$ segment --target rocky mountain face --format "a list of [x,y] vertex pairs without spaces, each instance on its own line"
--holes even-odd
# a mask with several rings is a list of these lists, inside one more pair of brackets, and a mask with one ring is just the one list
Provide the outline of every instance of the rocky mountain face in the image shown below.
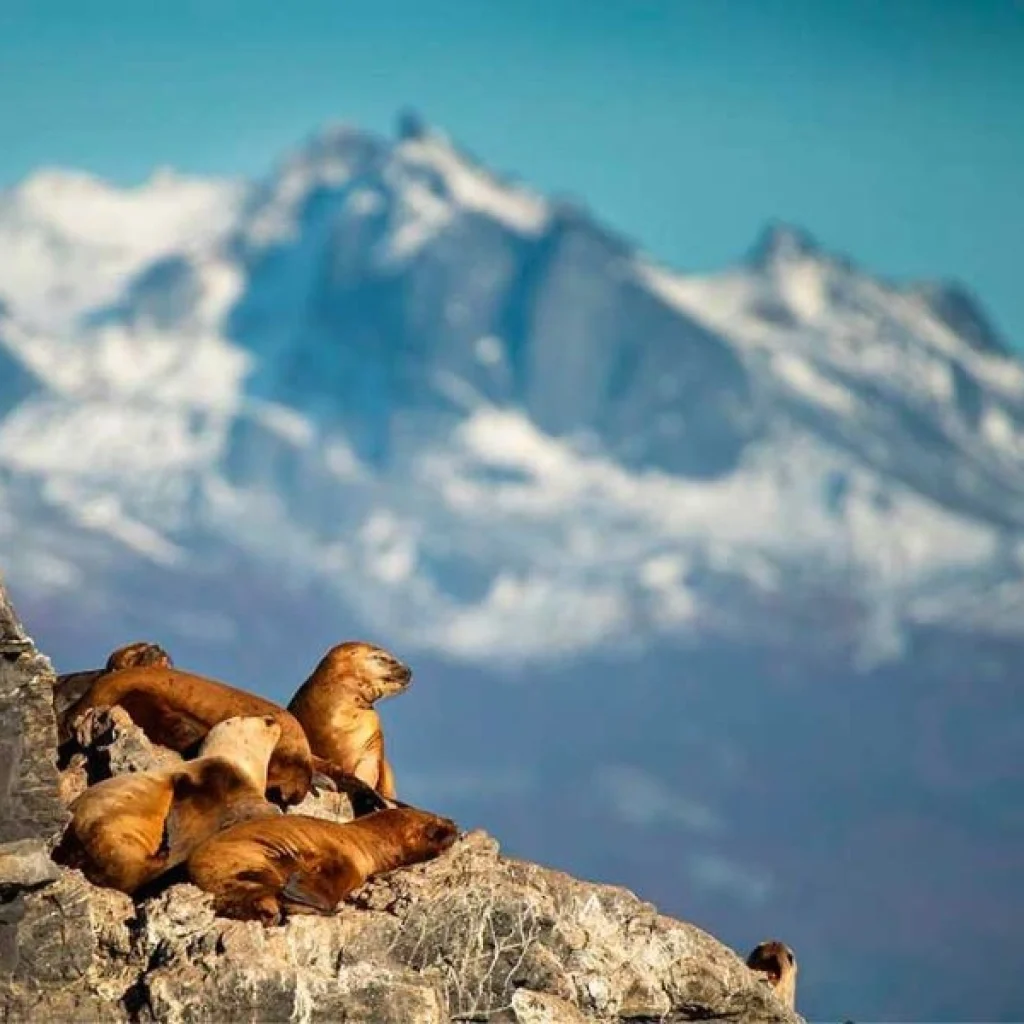
[[774,932],[817,957],[803,975],[809,1014],[902,1019],[1018,1016],[1024,992],[1011,952],[1024,906],[1020,683],[1024,480],[1024,368],[960,287],[882,282],[788,226],[771,226],[742,262],[716,275],[680,275],[658,265],[578,207],[493,176],[442,136],[408,117],[394,140],[343,127],[322,132],[258,184],[196,180],[164,171],[134,189],[117,189],[83,175],[45,170],[0,198],[0,554],[24,616],[63,671],[95,663],[129,637],[158,640],[181,662],[286,700],[329,644],[357,635],[393,647],[417,669],[412,690],[384,711],[404,792],[496,834],[519,855],[625,885],[745,947]]
[[[89,748],[58,776],[52,669],[21,629],[0,584],[0,699],[5,775],[0,806],[0,1017],[6,1021],[342,1021],[369,1024],[425,1024],[477,1020],[530,1024],[574,1024],[585,1021],[678,1021],[717,1019],[785,1024],[802,1020],[779,1004],[767,983],[745,967],[736,955],[698,928],[667,918],[623,889],[582,883],[566,875],[499,855],[497,843],[481,831],[469,833],[436,862],[380,876],[352,895],[350,905],[333,918],[296,918],[277,928],[216,918],[205,893],[186,883],[141,900],[90,885],[79,872],[56,866],[48,855],[67,818],[63,805],[87,783],[120,771],[145,770],[162,756],[122,712],[96,719]],[[304,801],[302,812],[346,820],[330,794]]]

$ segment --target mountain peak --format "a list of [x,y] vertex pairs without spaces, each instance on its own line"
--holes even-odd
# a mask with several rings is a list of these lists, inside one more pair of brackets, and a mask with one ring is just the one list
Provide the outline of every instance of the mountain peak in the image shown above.
[[399,142],[419,140],[431,135],[431,128],[421,114],[410,106],[399,111],[396,120],[396,135]]
[[748,256],[748,261],[759,268],[783,262],[793,262],[821,256],[823,251],[818,243],[809,232],[797,226],[773,220],[763,229]]

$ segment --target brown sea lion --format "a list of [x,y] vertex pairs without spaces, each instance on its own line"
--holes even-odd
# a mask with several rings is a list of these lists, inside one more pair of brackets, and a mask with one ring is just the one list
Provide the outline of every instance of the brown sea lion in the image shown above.
[[342,790],[348,794],[356,817],[388,806],[369,784],[339,769],[326,776],[316,767],[304,729],[296,718],[278,704],[213,679],[154,664],[103,672],[65,713],[62,731],[65,736],[85,734],[84,717],[100,707],[121,706],[152,742],[183,753],[195,748],[213,725],[230,717],[274,715],[281,726],[281,737],[270,761],[267,796],[284,806],[301,802],[313,786]]
[[344,824],[292,813],[278,818],[246,822],[218,833],[193,852],[186,866],[192,882],[214,895],[214,906],[217,914],[275,924],[288,914],[334,914],[341,900],[375,874],[431,859],[450,847],[458,835],[458,827],[451,821],[416,808],[390,808]]
[[763,975],[765,979],[774,989],[780,1000],[790,1009],[795,1009],[795,995],[798,966],[794,953],[787,945],[776,939],[759,943],[747,957],[746,964],[752,970]]
[[280,724],[280,738],[270,763],[267,795],[285,806],[301,801],[309,791],[314,771],[309,744],[299,722],[283,708],[270,701],[215,680],[176,669],[145,665],[105,673],[95,680],[86,692],[66,712],[66,729],[72,736],[78,732],[87,713],[96,708],[118,706],[123,707],[151,741],[181,752],[194,748],[217,723],[236,716],[273,716]]
[[58,675],[53,692],[54,707],[58,722],[61,743],[68,738],[64,726],[68,710],[89,688],[100,677],[110,672],[134,667],[149,666],[172,668],[173,662],[167,652],[157,644],[144,641],[138,641],[120,647],[109,655],[104,668]]
[[380,717],[373,706],[375,702],[402,692],[410,685],[412,670],[387,651],[368,643],[347,642],[330,649],[289,703],[288,709],[303,726],[321,771],[333,778],[337,772],[353,775],[387,798],[393,799],[396,794],[393,771],[386,758]]
[[205,737],[198,758],[172,768],[118,775],[91,786],[70,805],[72,819],[53,856],[57,862],[80,868],[92,883],[131,893],[187,859],[195,848],[219,830],[250,818],[280,815],[280,809],[265,799],[268,762],[282,731],[278,720],[270,715],[258,717],[233,717],[214,726]]

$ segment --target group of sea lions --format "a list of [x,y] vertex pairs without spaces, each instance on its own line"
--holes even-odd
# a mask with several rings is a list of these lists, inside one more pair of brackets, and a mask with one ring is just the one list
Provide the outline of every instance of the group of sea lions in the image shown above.
[[[113,651],[103,669],[60,675],[54,693],[60,743],[85,745],[92,717],[117,707],[154,742],[189,758],[169,767],[116,775],[90,785],[70,803],[71,820],[53,855],[57,861],[80,869],[92,883],[135,895],[182,865],[189,880],[212,895],[216,913],[275,925],[291,914],[335,914],[342,900],[375,874],[432,859],[453,845],[460,832],[454,821],[399,802],[375,702],[404,691],[413,677],[410,668],[383,648],[357,641],[331,647],[285,708],[266,699],[210,678],[176,669],[168,653],[155,643],[135,642]],[[747,957],[747,966],[765,979],[788,1006],[794,1007],[797,963],[790,947],[775,940],[759,944]],[[283,811],[322,789],[339,790],[349,795],[355,819],[344,823]]]
[[[182,864],[192,882],[212,894],[217,913],[271,924],[297,913],[332,914],[345,896],[374,874],[431,859],[452,845],[460,832],[454,821],[398,802],[374,702],[407,688],[411,670],[387,651],[366,643],[344,643],[329,650],[286,708],[227,684],[175,668],[169,655],[155,643],[133,643],[112,652],[104,669],[61,676],[54,693],[61,744],[84,741],[92,717],[104,709],[121,708],[151,741],[192,758],[172,767],[118,775],[90,785],[69,805],[72,819],[53,855],[61,862],[81,869],[91,882],[134,894]],[[319,788],[338,789],[349,794],[356,819],[346,824],[283,811]]]

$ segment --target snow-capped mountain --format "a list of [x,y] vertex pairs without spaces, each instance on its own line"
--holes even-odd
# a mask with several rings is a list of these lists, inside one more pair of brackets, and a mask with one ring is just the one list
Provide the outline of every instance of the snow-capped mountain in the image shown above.
[[[418,721],[397,722],[425,798],[485,793],[492,819],[529,853],[669,892],[676,882],[703,893],[709,915],[728,897],[748,915],[769,911],[799,934],[799,905],[772,903],[786,865],[785,830],[816,827],[838,798],[869,833],[898,789],[927,820],[919,842],[945,866],[934,887],[983,858],[961,828],[941,861],[946,812],[920,811],[969,787],[996,786],[1002,809],[1020,792],[1021,776],[1005,753],[1024,724],[1014,682],[1024,624],[1024,367],[956,286],[881,282],[787,226],[770,226],[745,260],[713,276],[682,275],[657,264],[582,210],[491,174],[443,137],[407,117],[396,141],[344,127],[323,131],[259,184],[186,178],[164,170],[137,188],[119,189],[79,173],[45,170],[0,196],[0,561],[29,626],[54,654],[81,667],[130,634],[159,638],[180,660],[244,674],[281,699],[316,660],[319,645],[357,633],[388,642],[426,669]],[[823,918],[801,925],[819,950],[829,998],[859,993],[845,934]],[[583,836],[609,818],[638,831],[672,825],[688,845],[681,860],[605,839],[603,861]],[[890,704],[852,766],[821,767],[825,752],[849,741],[838,698]],[[834,891],[827,861],[862,841],[843,831],[802,865],[821,906],[863,915]],[[782,742],[793,760],[777,768],[794,797],[788,825],[763,809],[774,798],[749,768]],[[521,679],[544,680],[563,728],[579,726],[571,771],[563,737],[522,710]],[[514,730],[514,750],[536,750],[535,764],[505,758],[457,716],[470,707]],[[463,761],[453,764],[418,732],[423,721],[459,732]],[[975,942],[991,958],[1006,932],[979,924]],[[990,865],[971,885],[1004,885],[1004,868]],[[977,699],[946,671],[988,681]],[[860,851],[865,863],[887,864],[886,842]],[[929,978],[944,953],[936,947],[919,969]],[[898,1003],[864,1003],[876,1012],[913,1012]],[[999,818],[1016,852],[1020,826]],[[949,729],[972,724],[951,752]],[[550,762],[562,787],[537,777]],[[755,836],[763,863],[741,841]]]
[[[5,375],[0,467],[54,510],[146,558],[187,568],[197,535],[221,537],[262,561],[323,582],[358,610],[366,630],[400,630],[402,643],[467,657],[540,658],[645,636],[749,628],[749,607],[785,604],[790,578],[806,568],[830,587],[838,576],[868,604],[853,640],[874,657],[898,646],[902,622],[948,620],[1015,635],[1024,496],[1024,369],[998,342],[970,300],[957,290],[886,285],[822,252],[794,229],[771,228],[747,262],[713,277],[682,276],[658,266],[582,214],[490,176],[438,136],[411,124],[397,145],[345,127],[322,134],[258,187],[179,178],[167,171],[124,193],[80,174],[43,171],[3,197],[0,218]],[[16,515],[17,559],[36,559],[31,529]]]

